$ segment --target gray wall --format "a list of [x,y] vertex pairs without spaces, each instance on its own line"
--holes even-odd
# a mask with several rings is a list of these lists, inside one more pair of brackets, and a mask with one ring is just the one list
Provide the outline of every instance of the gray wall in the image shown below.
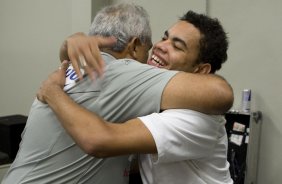
[[46,78],[49,73],[58,67],[59,63],[59,48],[64,39],[69,35],[77,31],[87,31],[91,22],[91,0],[78,1],[74,0],[50,0],[46,1],[42,0],[27,0],[23,1],[9,0],[0,0],[0,23],[1,27],[0,32],[0,61],[1,65],[0,72],[0,95],[0,116],[15,114],[28,114],[29,109],[41,81]]
[[[263,114],[263,120],[261,136],[261,145],[259,153],[259,167],[258,184],[277,184],[282,182],[282,159],[281,155],[282,147],[282,125],[280,117],[282,105],[282,88],[281,81],[282,75],[280,71],[282,67],[281,59],[282,27],[281,23],[282,13],[282,1],[276,0],[263,1],[259,0],[180,0],[176,1],[166,0],[138,0],[134,1],[144,6],[148,11],[152,20],[153,40],[158,41],[165,30],[180,16],[189,8],[199,12],[206,12],[213,17],[218,17],[226,28],[230,38],[229,59],[220,73],[230,82],[234,89],[235,95],[234,109],[239,108],[241,99],[241,91],[245,88],[251,88],[253,92],[252,110],[260,110]],[[77,31],[87,32],[92,16],[99,7],[120,0],[110,0],[106,1],[98,0],[88,0],[81,1],[71,0],[50,1],[36,0],[17,1],[13,0],[0,0],[0,22],[1,26],[0,43],[0,60],[1,64],[0,81],[1,86],[0,105],[0,115],[19,114],[28,114],[29,108],[40,83],[50,72],[58,67],[58,50],[64,38]]]
[[258,184],[264,184],[281,183],[282,179],[282,159],[281,155],[282,149],[282,120],[280,116],[282,111],[282,75],[281,71],[282,65],[281,58],[282,36],[281,38],[282,28],[281,20],[282,16],[281,6],[282,8],[282,1],[276,0],[270,0],[266,1],[260,0],[211,0],[208,7],[210,15],[217,17],[221,20],[229,33],[230,40],[229,59],[223,69],[221,74],[226,77],[233,87],[236,95],[235,107],[239,107],[241,98],[241,90],[245,88],[251,88],[253,92],[252,109],[262,111],[263,115],[263,120],[260,145],[259,159]]

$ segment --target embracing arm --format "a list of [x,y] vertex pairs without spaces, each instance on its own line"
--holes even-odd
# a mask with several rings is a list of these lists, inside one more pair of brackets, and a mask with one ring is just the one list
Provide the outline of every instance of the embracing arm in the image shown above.
[[166,86],[162,94],[161,109],[182,108],[189,109],[209,114],[222,114],[229,110],[232,106],[234,97],[232,88],[225,79],[217,75],[211,74],[200,74],[180,72],[172,78]]
[[[67,131],[72,137],[82,150],[88,154],[97,157],[105,157],[137,153],[155,153],[157,152],[154,140],[150,132],[142,122],[138,119],[130,120],[124,123],[119,124],[111,123],[107,122],[95,114],[74,103],[73,101],[68,98],[67,99],[65,94],[62,94],[58,100],[65,98],[61,104],[57,105],[51,105],[52,108],[56,114],[62,124]],[[69,116],[69,114],[75,114],[78,116]],[[49,100],[48,104],[52,104]]]

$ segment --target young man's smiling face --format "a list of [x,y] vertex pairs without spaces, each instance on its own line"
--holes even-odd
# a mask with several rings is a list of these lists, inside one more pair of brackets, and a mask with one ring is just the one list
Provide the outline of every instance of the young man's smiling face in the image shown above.
[[161,68],[172,70],[176,70],[188,72],[197,72],[198,65],[197,60],[199,52],[200,42],[201,35],[199,30],[191,24],[185,21],[179,21],[172,26],[169,30],[165,31],[164,35],[161,41],[160,41],[153,46],[151,55],[147,62],[149,64]]

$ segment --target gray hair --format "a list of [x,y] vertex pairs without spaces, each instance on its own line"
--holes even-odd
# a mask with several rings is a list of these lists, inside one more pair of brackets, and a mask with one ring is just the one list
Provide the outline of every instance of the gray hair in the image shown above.
[[95,17],[93,21],[89,31],[89,35],[112,36],[117,37],[117,43],[111,48],[115,51],[120,51],[124,50],[128,42],[134,37],[136,37],[140,39],[142,43],[151,43],[151,39],[152,35],[149,20],[149,15],[143,7],[136,5],[132,3],[122,3],[118,4],[105,7],[98,12]]

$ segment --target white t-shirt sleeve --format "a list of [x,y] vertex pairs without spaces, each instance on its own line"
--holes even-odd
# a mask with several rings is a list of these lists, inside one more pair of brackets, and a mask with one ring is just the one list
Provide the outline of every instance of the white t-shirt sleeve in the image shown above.
[[194,159],[199,159],[209,154],[213,149],[217,141],[221,137],[218,130],[220,126],[224,126],[225,120],[216,116],[211,116],[207,115],[197,112],[189,110],[179,109],[167,110],[161,113],[156,113],[146,116],[140,117],[141,120],[150,131],[155,141],[158,150],[158,154],[151,155],[154,163],[159,163],[176,162],[178,161]]

